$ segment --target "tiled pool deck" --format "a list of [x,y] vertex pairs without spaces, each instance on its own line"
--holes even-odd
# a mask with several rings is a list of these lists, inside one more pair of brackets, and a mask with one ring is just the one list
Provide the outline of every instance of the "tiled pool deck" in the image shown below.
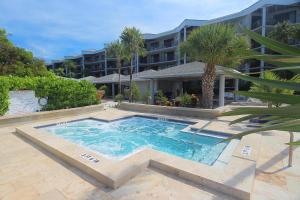
[[[208,184],[201,185],[194,181],[188,181],[194,179],[193,173],[202,173],[200,168],[209,169],[200,164],[193,168],[194,163],[168,156],[158,155],[153,159],[152,163],[134,175],[132,179],[121,184],[115,189],[106,186],[91,176],[70,165],[57,156],[54,155],[15,132],[15,126],[0,128],[0,199],[127,199],[235,199],[231,196],[218,192],[220,189],[215,190]],[[287,146],[283,143],[288,141],[288,134],[279,134],[275,132],[271,132],[262,136],[258,135],[247,136],[233,152],[233,156],[222,176],[215,174],[216,170],[209,170],[202,174],[205,178],[223,183],[228,186],[243,189],[251,188],[251,199],[300,199],[300,152],[298,148],[294,152],[294,166],[287,169]],[[100,119],[111,120],[133,115],[137,113],[112,109],[92,113],[63,118],[64,121],[89,117],[93,116]],[[234,118],[222,117],[212,122],[204,128],[205,130],[225,132],[233,134],[245,128],[243,123],[229,128],[228,122]],[[19,128],[24,130],[33,126],[63,121],[61,119],[34,122]],[[249,156],[244,156],[239,153],[244,145],[251,145],[252,151]],[[118,168],[124,169],[126,162],[112,168],[106,168],[107,172],[119,172]],[[206,120],[197,120],[196,128],[202,128],[206,124]],[[254,172],[253,179],[251,182],[251,175],[247,174],[254,165]],[[174,169],[170,171],[170,165],[184,170],[180,171]],[[121,174],[112,173],[110,177],[117,177]],[[184,120],[192,120],[189,118],[179,117]],[[53,145],[60,146],[53,140]],[[133,158],[129,163],[137,160]],[[165,161],[160,164],[159,159]],[[300,136],[296,134],[296,140]]]

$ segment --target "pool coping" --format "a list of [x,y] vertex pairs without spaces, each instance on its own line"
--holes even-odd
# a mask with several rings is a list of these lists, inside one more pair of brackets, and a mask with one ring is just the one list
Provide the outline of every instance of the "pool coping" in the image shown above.
[[[249,144],[253,145],[253,141],[258,142],[260,135],[254,135],[243,137],[241,141],[233,151],[233,153],[229,161],[221,167],[210,166],[193,161],[188,160],[175,156],[148,148],[143,149],[121,160],[112,160],[102,156],[88,149],[75,144],[42,130],[34,128],[36,125],[24,125],[16,128],[16,133],[30,140],[36,144],[44,148],[63,160],[94,177],[99,181],[114,189],[119,187],[148,167],[153,167],[158,168],[169,173],[175,174],[180,177],[211,188],[218,191],[225,193],[240,199],[250,199],[250,196],[254,179],[256,163],[255,163],[258,152],[255,152],[250,155],[242,155],[241,150],[245,145]],[[231,178],[242,174],[248,175],[243,181],[239,182]],[[95,163],[83,157],[84,153],[100,161]],[[104,121],[112,121],[94,116],[88,117]],[[130,114],[126,117],[141,116],[145,117],[143,115]],[[77,120],[88,118],[86,117],[77,118]],[[125,117],[119,117],[114,120],[118,120]],[[39,123],[40,124],[49,124],[49,122]],[[61,119],[57,121],[63,121]]]

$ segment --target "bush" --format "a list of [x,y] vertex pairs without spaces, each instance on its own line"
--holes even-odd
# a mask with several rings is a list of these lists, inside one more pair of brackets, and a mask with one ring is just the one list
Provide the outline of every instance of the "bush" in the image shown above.
[[8,110],[9,106],[9,85],[7,81],[1,79],[0,84],[0,116],[5,114]]
[[123,95],[121,94],[117,94],[115,97],[115,101],[118,101],[116,102],[121,103],[124,99]]
[[180,96],[181,101],[180,101],[183,106],[187,106],[191,105],[192,101],[192,99],[191,95],[190,95],[186,93]]
[[52,110],[70,108],[85,106],[99,103],[99,100],[97,98],[97,91],[93,84],[92,84],[87,81],[82,81],[78,82],[74,80],[58,79],[54,81],[50,79],[41,79],[38,83],[36,89],[36,96],[40,98],[47,98],[47,105],[43,106],[43,110]]
[[151,96],[150,90],[147,90],[143,96],[142,99],[145,104],[149,104],[149,103]]
[[47,105],[43,106],[43,110],[51,110],[69,108],[85,106],[99,103],[99,100],[97,98],[97,91],[95,86],[91,83],[87,81],[79,81],[63,79],[51,75],[47,77],[26,77],[4,76],[0,77],[0,115],[3,115],[7,112],[9,104],[9,90],[34,90],[36,97],[41,98],[47,98]]
[[[141,93],[139,88],[135,82],[132,82],[132,90],[133,98],[132,100],[136,102],[137,101],[141,99]],[[130,89],[128,88],[124,90],[124,94],[126,98],[126,99],[130,99]]]
[[167,105],[168,103],[168,98],[165,96],[164,95],[162,91],[163,90],[159,90],[159,92],[158,90],[155,98],[156,102],[157,103],[161,105]]
[[106,94],[108,92],[108,88],[107,85],[101,85],[99,88],[99,90],[101,90],[105,91]]

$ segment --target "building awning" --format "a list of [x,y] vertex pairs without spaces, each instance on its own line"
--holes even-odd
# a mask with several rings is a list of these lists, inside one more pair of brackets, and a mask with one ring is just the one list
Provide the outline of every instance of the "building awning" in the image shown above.
[[[158,79],[177,78],[199,78],[203,75],[205,67],[205,63],[199,62],[193,62],[189,63],[172,67],[157,71],[154,71],[145,75],[141,76],[140,75],[140,79]],[[224,74],[224,73],[221,66],[216,66],[216,76],[220,75]]]
[[[150,69],[151,70],[147,70],[140,72],[132,74],[132,80],[136,82],[143,81],[147,80],[146,79],[141,77],[148,76],[149,76],[156,73],[158,71],[154,70]],[[129,82],[130,80],[130,76],[128,75],[124,77],[125,78],[121,80],[124,82]]]
[[[93,83],[98,84],[113,83],[117,83],[119,80],[119,74],[115,73],[113,74],[107,75],[102,77],[96,78],[93,82]],[[125,76],[123,75],[121,75],[121,81],[124,80]]]
[[97,78],[93,76],[88,76],[86,77],[78,79],[80,80],[84,80],[92,82]]

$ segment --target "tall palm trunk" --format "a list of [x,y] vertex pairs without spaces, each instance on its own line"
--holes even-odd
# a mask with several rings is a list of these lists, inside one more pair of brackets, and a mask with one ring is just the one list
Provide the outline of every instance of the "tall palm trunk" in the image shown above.
[[214,88],[214,84],[216,76],[216,73],[215,64],[209,63],[207,63],[205,69],[205,71],[202,77],[202,103],[204,108],[209,108],[209,109],[213,108],[213,104]]
[[129,68],[130,78],[130,86],[129,84],[130,88],[130,93],[129,102],[132,102],[133,98],[132,87],[132,77],[133,63],[133,56],[131,59],[130,70]]

